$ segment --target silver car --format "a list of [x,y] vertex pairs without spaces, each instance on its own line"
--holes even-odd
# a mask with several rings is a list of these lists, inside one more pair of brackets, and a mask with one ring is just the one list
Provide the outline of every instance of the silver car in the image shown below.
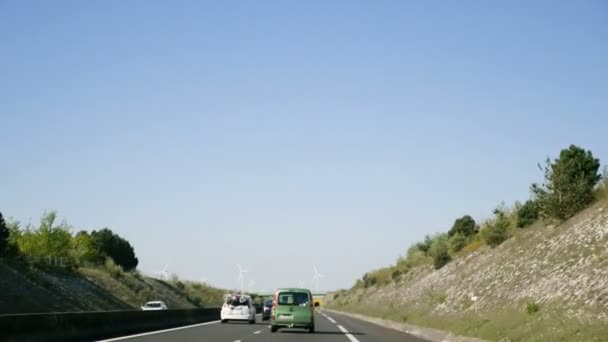
[[151,302],[147,302],[144,306],[141,307],[142,310],[147,311],[166,310],[168,309],[167,305],[164,302],[160,301],[149,301]]

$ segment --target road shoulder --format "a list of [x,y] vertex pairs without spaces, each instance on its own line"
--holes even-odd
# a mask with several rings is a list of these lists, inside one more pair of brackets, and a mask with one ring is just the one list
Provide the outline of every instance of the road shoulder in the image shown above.
[[357,314],[327,309],[323,309],[323,311],[336,315],[341,315],[357,319],[378,325],[382,327],[397,330],[433,342],[488,342],[482,339],[455,335],[454,333],[448,332],[430,328],[426,328],[403,323]]

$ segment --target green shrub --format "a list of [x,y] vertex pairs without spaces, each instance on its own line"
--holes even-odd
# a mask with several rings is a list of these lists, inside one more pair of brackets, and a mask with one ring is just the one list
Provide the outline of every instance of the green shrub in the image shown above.
[[403,272],[398,269],[397,269],[393,271],[391,275],[392,279],[395,280],[399,279],[402,274],[402,273]]
[[526,305],[526,311],[528,314],[532,314],[537,312],[540,310],[540,306],[538,303],[534,302],[528,302]]
[[435,236],[428,253],[432,256],[435,269],[440,269],[451,260],[451,258],[448,252],[448,238],[447,234],[440,234]]
[[104,270],[113,278],[118,279],[123,277],[124,276],[124,272],[121,266],[116,264],[111,258],[107,258],[104,264]]
[[184,283],[178,280],[179,281],[175,282],[175,286],[178,290],[182,291],[186,288],[185,287]]
[[487,221],[483,232],[483,236],[487,244],[492,247],[496,247],[506,240],[511,236],[509,229],[511,223],[508,216],[505,213],[503,209],[497,207],[494,211],[495,217]]
[[467,246],[469,240],[467,237],[460,233],[456,233],[450,237],[448,242],[450,250],[452,253],[456,253],[463,249],[463,248]]
[[365,275],[364,273],[363,279],[362,277],[364,287],[367,288],[376,285],[377,281],[377,279],[374,275],[367,273]]
[[598,172],[600,165],[599,159],[594,158],[591,151],[587,151],[572,144],[570,147],[561,151],[559,157],[552,162],[547,158],[544,169],[545,184],[532,184],[531,189],[542,215],[560,220],[567,219],[586,207],[594,200],[594,187],[602,177]]
[[448,236],[451,237],[456,234],[460,234],[467,237],[474,235],[477,231],[477,227],[476,223],[472,217],[468,215],[464,215],[463,217],[456,219],[452,227],[448,232]]
[[[426,263],[429,258],[427,252],[421,250],[418,245],[413,245],[408,249],[405,261],[409,266],[414,267],[422,265]],[[429,247],[430,249],[430,244]]]
[[538,220],[539,216],[539,209],[535,201],[529,200],[524,203],[524,205],[519,208],[516,213],[517,217],[517,227],[522,228],[526,227],[532,224]]
[[413,248],[417,249],[425,254],[428,254],[429,251],[433,240],[431,236],[430,235],[426,235],[424,241],[422,242],[420,242],[414,245]]

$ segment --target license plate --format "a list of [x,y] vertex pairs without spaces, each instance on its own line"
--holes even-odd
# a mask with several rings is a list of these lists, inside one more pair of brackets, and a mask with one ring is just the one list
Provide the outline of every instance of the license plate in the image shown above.
[[285,320],[293,320],[293,316],[291,315],[280,315],[280,319]]

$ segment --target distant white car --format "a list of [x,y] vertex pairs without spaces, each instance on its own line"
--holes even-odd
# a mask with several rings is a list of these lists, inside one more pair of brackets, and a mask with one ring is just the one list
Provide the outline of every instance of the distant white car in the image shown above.
[[164,302],[160,301],[149,301],[151,302],[147,302],[144,306],[141,307],[142,310],[147,311],[166,310],[168,309],[167,305]]
[[256,310],[251,297],[247,295],[237,294],[227,294],[225,297],[225,301],[222,307],[221,314],[221,323],[225,323],[229,321],[246,321],[254,325],[256,321]]

